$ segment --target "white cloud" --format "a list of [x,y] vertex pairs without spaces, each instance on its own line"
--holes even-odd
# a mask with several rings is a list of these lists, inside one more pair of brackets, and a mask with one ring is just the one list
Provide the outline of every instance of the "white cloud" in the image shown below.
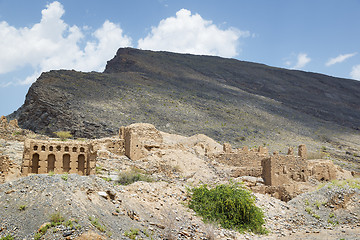
[[238,41],[240,37],[249,37],[250,33],[247,31],[241,31],[235,28],[231,28],[224,30],[220,29],[210,21],[204,19],[198,14],[191,14],[190,10],[182,9],[176,13],[176,17],[171,17],[161,20],[157,27],[152,27],[151,33],[149,33],[145,38],[138,40],[138,47],[142,49],[159,50],[163,50],[182,53],[187,53],[209,55],[214,55],[226,57],[233,57],[238,55]]
[[119,47],[131,46],[131,38],[125,35],[120,26],[109,21],[105,21],[101,28],[94,31],[90,36],[92,40],[88,40],[82,50],[80,47],[80,41],[84,40],[85,36],[83,31],[90,30],[84,26],[83,30],[77,26],[70,26],[61,19],[65,11],[61,3],[56,1],[46,6],[42,13],[42,17],[40,22],[30,27],[18,28],[12,27],[6,22],[0,22],[0,74],[8,73],[23,67],[31,66],[34,72],[21,83],[28,84],[34,82],[41,72],[53,69],[73,69],[83,71],[103,71],[106,61],[112,58]]
[[353,66],[352,70],[350,74],[351,78],[352,78],[356,80],[360,80],[360,63],[359,65]]
[[308,57],[306,53],[299,53],[297,56],[297,62],[293,68],[296,69],[300,69],[306,66],[311,60],[312,59]]
[[342,54],[334,58],[329,59],[327,63],[324,65],[329,66],[336,64],[336,63],[340,63],[351,57],[355,56],[358,53],[354,52],[356,53],[344,54]]

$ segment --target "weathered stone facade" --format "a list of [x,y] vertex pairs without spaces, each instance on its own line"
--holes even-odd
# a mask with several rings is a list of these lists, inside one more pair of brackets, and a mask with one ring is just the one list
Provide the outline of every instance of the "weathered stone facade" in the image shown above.
[[[52,172],[56,174],[65,173],[76,173],[82,175],[89,175],[95,173],[96,159],[98,150],[101,154],[106,151],[119,156],[125,155],[132,160],[137,160],[146,156],[151,149],[155,148],[159,148],[163,140],[159,131],[151,124],[138,123],[130,125],[126,127],[120,127],[119,138],[106,138],[94,140],[90,142],[86,142],[69,140],[63,142],[54,140],[43,140],[29,139],[25,140],[24,147],[22,170],[22,175],[47,173]],[[109,157],[104,155],[103,157]]]
[[210,154],[207,154],[208,158],[224,164],[237,167],[233,171],[231,175],[234,177],[245,176],[249,176],[260,177],[262,173],[262,168],[261,163],[262,159],[269,157],[268,151],[265,147],[261,147],[254,149],[249,150],[247,146],[237,149],[233,149],[229,143],[224,143],[223,148],[223,152]]
[[9,170],[9,160],[8,156],[6,156],[0,155],[0,183],[3,183],[5,180],[5,178]]
[[274,186],[278,186],[291,182],[289,181],[302,182],[306,182],[310,173],[308,166],[308,161],[303,158],[299,156],[289,155],[280,155],[278,154],[262,160],[262,176],[266,185]]
[[135,123],[137,124],[132,124],[126,127],[121,127],[119,133],[119,138],[124,139],[125,149],[125,155],[132,160],[137,160],[143,157],[147,156],[148,152],[152,149],[156,148],[157,149],[159,148],[163,141],[162,135],[160,133],[152,124],[142,123]]
[[96,151],[93,150],[92,144],[79,141],[50,141],[44,140],[26,139],[24,145],[24,149],[22,169],[22,175],[54,172],[55,174],[66,173],[76,173],[80,175],[89,175],[95,173],[96,159]]
[[306,160],[307,153],[305,145],[300,145],[298,149],[298,156],[294,156],[292,149],[289,148],[288,155],[281,155],[277,154],[270,157],[262,160],[262,176],[266,185],[273,186],[281,186],[285,184],[291,184],[295,182],[307,182],[309,177],[313,178],[319,181],[327,181],[331,180],[336,179],[336,168],[332,161],[328,160]]
[[110,158],[109,154],[106,153],[109,152],[118,156],[122,156],[125,155],[125,141],[124,139],[114,138],[100,138],[102,139],[97,139],[92,141],[94,151],[96,151],[98,157],[106,158]]

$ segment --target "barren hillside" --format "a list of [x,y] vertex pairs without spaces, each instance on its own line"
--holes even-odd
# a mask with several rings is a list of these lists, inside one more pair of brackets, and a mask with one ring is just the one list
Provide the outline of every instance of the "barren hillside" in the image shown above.
[[107,63],[104,73],[88,73],[64,70],[52,71],[42,74],[29,90],[24,105],[11,115],[11,118],[17,118],[21,127],[43,134],[52,135],[54,131],[65,130],[70,131],[76,137],[91,138],[114,135],[120,126],[138,122],[152,123],[159,129],[166,132],[182,134],[188,136],[200,133],[211,137],[220,142],[228,141],[235,146],[269,146],[271,151],[297,145],[301,143],[307,144],[313,154],[330,154],[335,159],[339,159],[349,169],[359,171],[360,151],[359,140],[360,108],[360,82],[347,79],[336,78],[319,74],[271,67],[265,65],[217,57],[147,51],[127,48],[119,49],[115,57]]

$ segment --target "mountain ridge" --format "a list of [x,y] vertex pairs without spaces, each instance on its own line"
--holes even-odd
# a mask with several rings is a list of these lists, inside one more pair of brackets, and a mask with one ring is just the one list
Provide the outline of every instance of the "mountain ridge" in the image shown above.
[[76,137],[94,138],[117,134],[119,127],[136,122],[146,122],[154,124],[160,130],[189,136],[198,133],[203,133],[221,142],[227,141],[237,146],[248,145],[252,146],[271,145],[277,148],[304,143],[316,149],[335,143],[347,144],[353,148],[358,148],[358,138],[360,126],[360,82],[328,76],[322,74],[283,69],[260,64],[212,56],[203,56],[165,52],[158,52],[128,48],[120,48],[113,59],[109,60],[103,73],[92,72],[88,73],[66,70],[55,70],[42,74],[30,88],[23,106],[11,115],[11,118],[18,118],[20,126],[37,132],[49,135],[56,131],[64,130],[69,131]]

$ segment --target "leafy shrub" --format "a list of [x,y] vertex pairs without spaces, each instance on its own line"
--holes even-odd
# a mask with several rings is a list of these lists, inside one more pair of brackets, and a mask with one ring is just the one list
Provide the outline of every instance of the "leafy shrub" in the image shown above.
[[57,131],[59,132],[54,132],[55,135],[63,141],[64,141],[69,138],[72,138],[73,137],[69,131]]
[[145,173],[140,170],[136,169],[132,169],[132,170],[119,173],[119,178],[118,183],[122,185],[128,185],[138,181],[152,182],[153,180],[150,176],[145,174]]
[[14,240],[14,237],[13,236],[9,234],[9,235],[4,236],[6,237],[1,237],[0,240]]
[[192,196],[188,206],[205,219],[205,221],[216,222],[220,223],[221,226],[225,228],[233,228],[241,232],[249,230],[254,232],[263,234],[268,231],[261,225],[265,224],[263,211],[255,205],[255,197],[247,190],[237,184],[232,183],[228,184],[217,185],[215,188],[209,189],[206,184],[189,190]]

